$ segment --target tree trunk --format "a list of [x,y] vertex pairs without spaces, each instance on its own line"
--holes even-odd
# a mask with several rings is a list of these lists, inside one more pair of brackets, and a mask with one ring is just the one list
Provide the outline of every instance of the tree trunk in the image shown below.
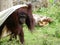
[[12,6],[13,6],[13,0],[0,0],[0,11],[4,10]]

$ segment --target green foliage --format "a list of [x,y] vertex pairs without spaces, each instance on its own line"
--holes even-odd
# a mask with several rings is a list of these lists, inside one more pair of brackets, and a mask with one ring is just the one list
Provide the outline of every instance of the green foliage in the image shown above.
[[53,3],[54,0],[49,0],[50,3]]
[[60,38],[60,30],[56,30],[55,32],[55,36],[58,38]]

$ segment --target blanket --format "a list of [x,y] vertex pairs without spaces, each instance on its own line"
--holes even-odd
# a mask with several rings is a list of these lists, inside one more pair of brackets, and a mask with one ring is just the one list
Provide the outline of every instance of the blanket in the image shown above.
[[23,5],[17,5],[12,7],[0,12],[0,27],[8,17],[17,9],[23,7],[29,7],[25,4],[21,4]]

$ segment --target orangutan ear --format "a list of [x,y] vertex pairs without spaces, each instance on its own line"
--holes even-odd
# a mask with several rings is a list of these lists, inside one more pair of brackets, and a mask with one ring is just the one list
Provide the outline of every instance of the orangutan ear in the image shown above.
[[32,8],[32,4],[30,3],[26,4],[28,5],[28,9],[31,9]]

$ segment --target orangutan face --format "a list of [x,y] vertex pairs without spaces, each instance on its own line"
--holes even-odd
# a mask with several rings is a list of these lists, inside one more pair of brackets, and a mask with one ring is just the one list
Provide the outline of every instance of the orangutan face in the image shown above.
[[20,13],[19,16],[19,20],[21,24],[24,24],[26,20],[26,16],[27,18],[26,14],[22,13]]

